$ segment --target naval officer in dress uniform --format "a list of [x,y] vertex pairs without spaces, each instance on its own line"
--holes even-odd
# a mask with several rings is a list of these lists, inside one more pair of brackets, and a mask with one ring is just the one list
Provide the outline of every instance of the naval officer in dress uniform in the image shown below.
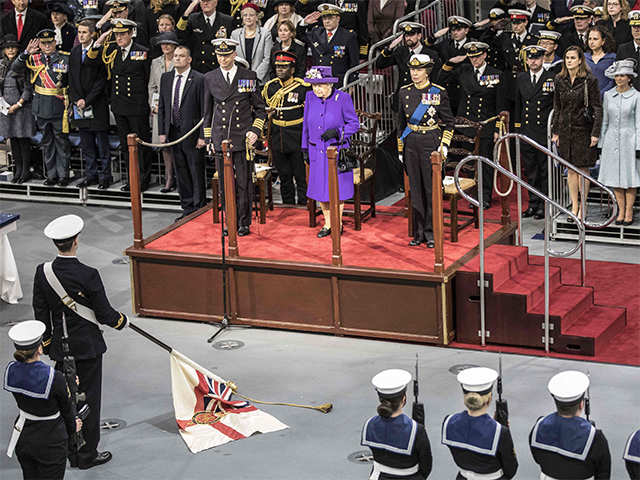
[[463,370],[456,376],[463,390],[466,411],[446,416],[442,426],[442,443],[450,449],[454,461],[459,468],[456,480],[487,480],[510,479],[515,476],[518,466],[511,435],[509,429],[492,418],[488,413],[492,398],[492,392],[498,373],[494,370],[483,367],[474,367]]
[[405,165],[410,184],[412,206],[414,218],[414,238],[410,241],[409,246],[417,246],[425,242],[429,249],[435,246],[432,227],[432,213],[431,196],[432,184],[430,154],[435,151],[440,151],[445,158],[453,135],[454,117],[451,112],[447,91],[439,85],[430,82],[429,75],[434,62],[427,54],[413,54],[408,62],[412,83],[404,86],[399,90],[398,152]]
[[[515,131],[529,137],[541,145],[547,147],[547,122],[553,106],[554,90],[554,73],[543,68],[545,50],[542,46],[532,45],[523,48],[526,55],[528,72],[519,73],[516,80],[515,107],[513,118]],[[548,191],[548,167],[546,155],[525,142],[521,142],[521,154],[524,164],[524,172],[529,184],[545,195]],[[530,194],[528,207],[523,213],[523,217],[544,218],[544,202],[540,197]]]
[[7,453],[10,458],[15,450],[25,480],[39,479],[60,480],[64,477],[67,459],[67,439],[82,427],[82,422],[74,416],[72,402],[64,375],[39,359],[42,354],[42,339],[46,328],[44,323],[34,320],[21,322],[10,329],[8,334],[15,347],[14,357],[16,361],[10,362],[6,368],[4,379],[4,389],[14,395],[19,411],[19,415],[14,425]]
[[370,480],[404,479],[409,480],[422,480],[428,477],[432,469],[432,455],[429,441],[425,427],[402,412],[406,401],[406,388],[413,378],[406,370],[394,369],[382,371],[372,378],[372,383],[379,397],[380,403],[377,409],[378,415],[368,419],[364,425],[362,433],[361,445],[371,448],[374,460]]
[[[292,52],[282,50],[274,53],[274,61],[277,78],[271,79],[265,86],[262,93],[270,113],[270,130],[269,146],[272,153],[272,159],[277,169],[281,182],[281,196],[284,204],[295,204],[296,191],[299,205],[306,205],[306,188],[305,170],[301,147],[305,100],[309,85],[299,78],[293,76],[295,70],[297,58]],[[295,177],[295,189],[293,182]]]
[[56,370],[62,370],[63,351],[62,342],[65,321],[68,333],[70,354],[75,358],[80,391],[86,393],[86,402],[90,409],[88,417],[84,421],[83,431],[86,444],[78,451],[78,465],[81,470],[108,462],[113,457],[109,451],[98,452],[97,448],[100,438],[100,414],[102,379],[102,356],[107,351],[100,326],[106,325],[121,331],[128,323],[126,316],[112,308],[107,297],[99,272],[95,269],[80,262],[77,257],[78,237],[84,226],[83,220],[78,215],[65,215],[52,220],[44,230],[44,235],[54,241],[59,253],[53,261],[37,265],[33,289],[33,306],[35,318],[45,324],[46,328],[43,339],[44,350],[56,364]]
[[630,480],[640,480],[640,429],[630,435],[625,446],[623,457]]
[[548,384],[548,389],[555,402],[558,411],[538,419],[529,435],[530,448],[535,462],[539,464],[541,469],[540,480],[570,479],[574,480],[593,479],[609,479],[611,472],[611,458],[607,441],[603,433],[581,415],[585,406],[585,394],[589,387],[590,381],[587,375],[578,371],[564,371],[552,377]]
[[265,103],[258,89],[257,73],[235,64],[237,41],[230,39],[216,39],[212,41],[220,67],[206,74],[204,80],[204,136],[210,152],[215,155],[223,202],[224,171],[222,153],[222,140],[231,139],[231,152],[235,175],[238,229],[238,236],[250,235],[251,213],[251,200],[253,192],[252,177],[247,159],[247,149],[254,145],[264,126],[266,116]]

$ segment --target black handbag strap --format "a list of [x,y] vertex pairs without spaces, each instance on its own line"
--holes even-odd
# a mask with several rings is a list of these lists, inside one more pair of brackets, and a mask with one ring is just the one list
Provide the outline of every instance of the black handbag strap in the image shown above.
[[588,90],[587,81],[588,77],[585,76],[584,87],[584,100],[585,108],[587,108],[589,107],[588,94]]

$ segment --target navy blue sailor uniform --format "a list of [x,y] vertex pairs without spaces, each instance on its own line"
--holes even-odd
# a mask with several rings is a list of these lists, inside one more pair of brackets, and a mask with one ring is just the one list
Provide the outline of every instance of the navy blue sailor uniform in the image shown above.
[[588,479],[609,479],[611,474],[611,459],[607,441],[601,430],[597,429],[588,421],[581,417],[563,417],[555,413],[539,418],[529,435],[530,448],[535,462],[539,464],[543,474],[550,480],[559,479],[583,480]]
[[369,447],[373,454],[374,464],[369,480],[405,479],[410,480],[422,480],[428,477],[432,469],[432,456],[430,444],[425,428],[404,413],[396,417],[386,418],[379,416],[371,417],[365,424],[362,432],[361,445]]
[[[344,77],[347,71],[358,64],[359,60],[359,49],[356,34],[339,25],[335,31],[330,41],[327,41],[327,33],[325,28],[320,26],[316,26],[306,32],[306,41],[311,49],[312,57],[312,65],[331,66],[333,76],[339,78],[338,87],[342,86]],[[356,74],[352,74],[348,81],[354,81],[356,78]]]
[[509,479],[514,477],[518,468],[518,464],[511,435],[509,429],[496,421],[487,414],[474,417],[465,411],[445,417],[442,427],[441,442],[448,447],[456,464],[460,470],[456,478],[458,480],[472,479],[477,480],[484,479],[488,480]]
[[47,280],[44,270],[44,264],[38,265],[34,278],[33,297],[34,317],[45,324],[46,328],[43,338],[43,347],[50,358],[56,362],[56,370],[62,370],[62,362],[64,355],[62,347],[63,325],[63,313],[66,320],[69,338],[69,348],[76,361],[77,373],[79,380],[79,390],[86,393],[86,402],[90,408],[89,416],[83,421],[83,429],[86,445],[80,449],[78,457],[79,464],[91,462],[97,456],[97,448],[100,438],[100,414],[102,379],[102,357],[107,349],[101,330],[97,325],[79,315],[73,310],[74,302],[81,304],[93,310],[98,323],[120,330],[126,326],[128,320],[126,316],[112,308],[107,297],[100,275],[96,269],[83,264],[75,257],[58,256],[52,263],[53,272],[69,296],[68,305],[64,304]]
[[398,143],[398,151],[402,153],[410,184],[412,206],[414,214],[414,239],[419,242],[433,241],[431,193],[432,186],[430,154],[444,145],[448,148],[453,136],[454,120],[449,103],[447,92],[442,86],[427,81],[425,85],[419,88],[413,83],[402,87],[399,92]]
[[[69,436],[75,432],[75,419],[69,391],[63,374],[41,361],[27,363],[12,361],[7,366],[4,377],[4,389],[12,393],[19,409],[19,415],[15,423],[8,450],[14,448],[25,479],[33,479],[38,478],[50,480],[62,479],[65,473],[67,457],[67,443]],[[7,454],[14,453],[9,450]]]
[[640,429],[634,432],[628,439],[624,451],[623,458],[625,462],[625,466],[631,480],[640,480]]

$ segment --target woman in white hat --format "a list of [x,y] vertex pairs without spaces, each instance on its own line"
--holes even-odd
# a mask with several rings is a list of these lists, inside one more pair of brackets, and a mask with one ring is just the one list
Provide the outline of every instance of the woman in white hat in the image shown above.
[[361,445],[370,447],[374,458],[373,467],[369,479],[374,480],[398,479],[421,480],[428,478],[432,468],[432,456],[429,440],[424,425],[420,424],[403,413],[403,407],[406,403],[406,388],[413,378],[406,370],[390,369],[381,372],[372,378],[372,382],[378,394],[380,403],[377,409],[379,415],[369,418],[363,427]]
[[25,479],[37,479],[58,480],[64,477],[67,458],[67,445],[69,436],[82,428],[82,422],[74,416],[72,404],[63,374],[39,360],[42,353],[42,339],[46,326],[38,320],[28,320],[11,327],[8,334],[15,347],[14,360],[8,364],[4,377],[4,389],[12,393],[19,409],[19,415],[14,425],[7,453],[11,457],[15,449]]
[[618,225],[630,226],[633,222],[633,207],[638,187],[640,187],[640,93],[632,85],[633,78],[637,75],[634,69],[634,63],[632,59],[617,61],[604,72],[607,77],[614,79],[616,86],[604,93],[603,104],[603,119],[600,138],[598,146],[602,149],[600,169],[598,179],[606,185],[613,188],[618,206],[618,216],[615,222]]
[[456,480],[487,480],[510,479],[515,476],[518,466],[511,435],[509,429],[492,418],[488,413],[492,398],[492,390],[498,375],[497,371],[484,367],[473,367],[461,371],[456,378],[461,385],[464,396],[465,411],[445,417],[442,428],[442,443],[448,446],[459,470]]

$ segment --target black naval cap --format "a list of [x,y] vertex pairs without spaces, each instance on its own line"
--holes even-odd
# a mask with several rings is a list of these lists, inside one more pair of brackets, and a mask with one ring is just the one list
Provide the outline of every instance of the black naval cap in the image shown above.
[[531,45],[527,46],[522,49],[525,53],[528,59],[529,58],[539,58],[545,55],[546,51],[546,49],[540,46],[536,45]]
[[44,30],[40,30],[37,34],[37,38],[41,41],[46,42],[51,42],[55,41],[55,34],[54,30],[50,29],[42,29]]

